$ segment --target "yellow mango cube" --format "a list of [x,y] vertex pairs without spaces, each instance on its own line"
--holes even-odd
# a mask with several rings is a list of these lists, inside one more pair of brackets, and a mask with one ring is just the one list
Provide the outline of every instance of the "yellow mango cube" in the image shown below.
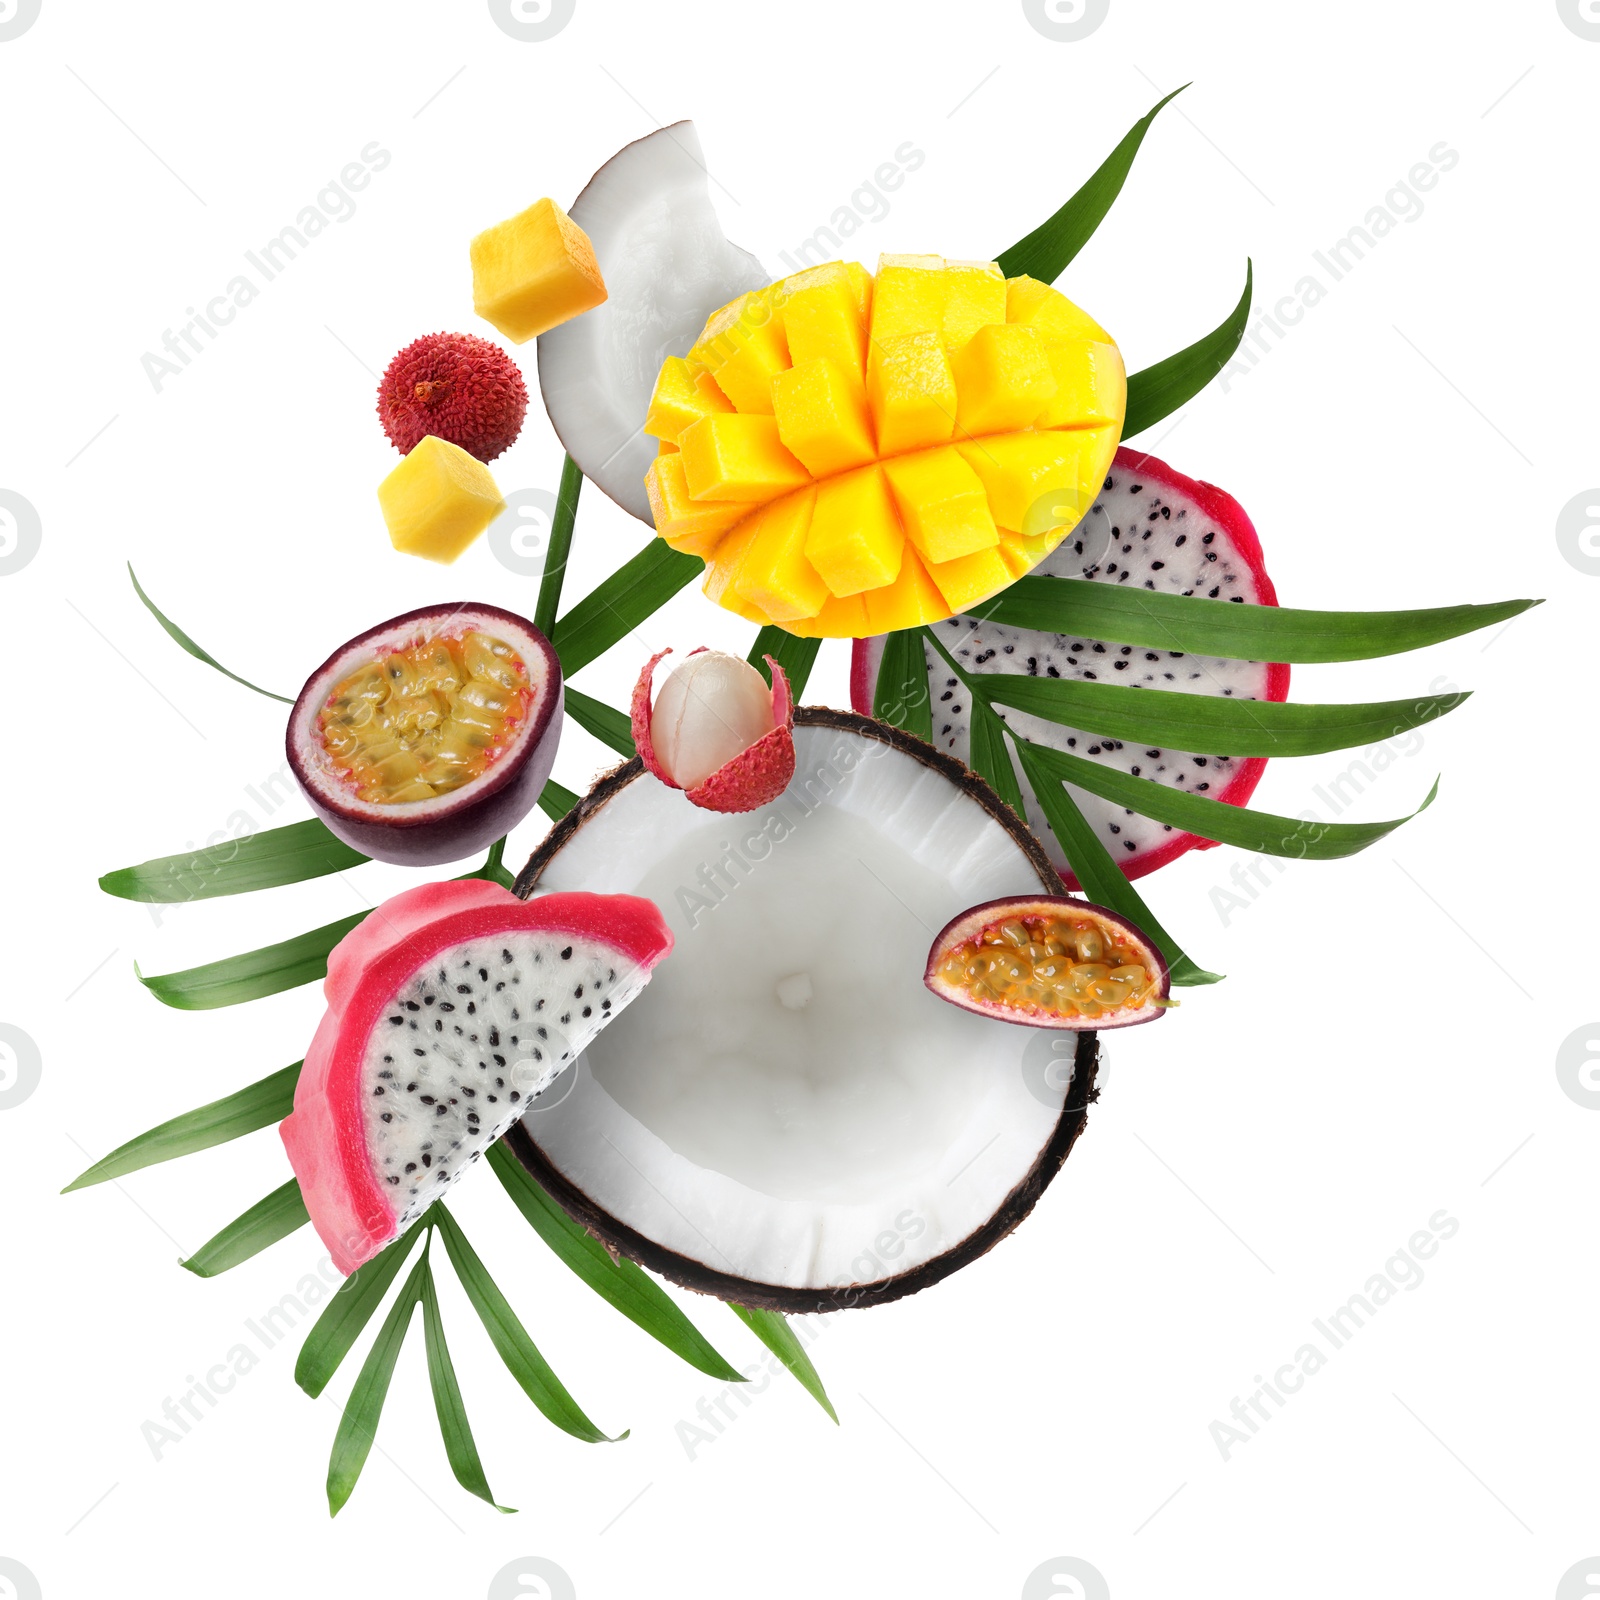
[[1055,383],[1055,394],[1038,416],[1036,425],[1041,428],[1068,428],[1120,423],[1125,414],[1127,387],[1125,367],[1119,350],[1114,344],[1100,343],[1061,342],[1047,345],[1048,358]]
[[739,598],[775,623],[814,616],[828,599],[828,588],[804,554],[813,511],[816,491],[809,489],[783,497],[753,515],[754,532],[733,583]]
[[685,359],[673,357],[664,363],[654,391],[644,426],[645,433],[662,440],[674,443],[683,431],[703,416],[733,410],[733,406],[708,373],[691,367]]
[[922,331],[874,345],[868,367],[867,392],[881,458],[949,441],[954,434],[959,395],[950,361],[937,333]]
[[873,278],[860,263],[836,261],[801,270],[778,284],[778,304],[783,305],[789,295],[816,287],[845,288],[865,324],[869,316],[873,297]]
[[785,299],[781,312],[790,360],[796,368],[813,359],[829,359],[860,384],[866,367],[867,322],[847,277],[841,282],[824,282],[793,292]]
[[512,342],[522,343],[606,301],[607,291],[588,236],[551,199],[545,198],[513,217],[478,234],[470,244],[475,311]]
[[704,416],[683,432],[678,441],[689,495],[694,498],[759,503],[811,481],[805,468],[782,444],[774,416],[726,413]]
[[990,548],[944,563],[929,563],[928,572],[952,613],[960,613],[999,592],[1013,581],[1012,574],[997,548]]
[[1115,428],[1021,432],[958,443],[956,447],[983,482],[996,524],[1032,538],[1077,520],[1100,489],[1115,446]]
[[507,506],[487,466],[457,446],[430,434],[424,437],[379,485],[378,498],[394,549],[444,564],[453,563]]
[[739,596],[734,586],[742,559],[752,543],[756,530],[756,518],[748,517],[728,533],[712,558],[708,562],[702,590],[708,598],[741,615],[749,615],[754,613]]
[[864,322],[869,321],[874,293],[874,281],[872,275],[867,272],[863,265],[857,262],[848,262],[846,266],[846,272],[857,301],[857,305]]
[[1004,323],[983,325],[951,358],[958,394],[957,431],[973,437],[1028,428],[1055,399],[1058,387],[1051,360],[1052,352],[1033,327]]
[[905,549],[900,572],[893,583],[863,592],[861,597],[865,604],[869,630],[873,635],[911,628],[941,620],[951,612],[915,549]]
[[1110,342],[1110,335],[1072,301],[1052,287],[1027,276],[1019,276],[1006,282],[1006,314],[1004,320],[1036,327],[1047,339],[1086,342]]
[[946,263],[943,272],[945,299],[941,328],[946,347],[953,351],[959,349],[983,327],[1007,321],[1007,294],[1006,281],[997,263],[951,261]]
[[689,495],[681,453],[671,452],[658,456],[647,472],[645,482],[656,530],[671,548],[708,559],[726,533],[751,513],[748,503],[696,501]]
[[868,637],[873,630],[869,627],[863,594],[829,598],[814,617],[793,620],[785,624],[785,629],[799,637],[856,638]]
[[870,328],[872,345],[877,346],[920,332],[942,336],[946,295],[942,256],[882,255],[874,285]]
[[946,562],[996,544],[999,537],[982,481],[955,448],[945,446],[888,459],[882,464],[907,538],[926,560]]
[[905,536],[881,469],[873,465],[827,479],[819,484],[804,553],[834,596],[847,596],[893,582],[899,574]]
[[775,309],[772,289],[749,292],[714,314],[688,356],[689,364],[704,368],[741,413],[772,414],[771,385],[773,378],[790,365],[782,323]]
[[998,550],[1013,579],[1024,576],[1056,548],[1060,540],[1053,531],[1031,539],[1010,530],[1000,530],[998,537]]
[[853,297],[855,292],[850,266],[842,261],[832,261],[804,269],[789,276],[773,286],[775,304],[782,309],[793,295],[816,288],[842,289]]
[[772,391],[775,419],[782,443],[814,477],[822,478],[875,460],[874,436],[865,398],[858,381],[853,383],[844,369],[827,357],[819,356],[797,364],[774,379]]

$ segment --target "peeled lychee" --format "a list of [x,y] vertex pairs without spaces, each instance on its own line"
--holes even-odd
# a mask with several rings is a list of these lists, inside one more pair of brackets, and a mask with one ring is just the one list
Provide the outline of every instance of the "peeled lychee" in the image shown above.
[[772,656],[765,657],[773,677],[770,690],[758,671],[740,659],[701,648],[691,653],[669,678],[652,705],[652,680],[655,666],[668,651],[658,652],[646,665],[636,685],[631,708],[631,725],[636,748],[647,771],[671,787],[682,789],[690,803],[708,810],[735,813],[751,810],[775,800],[795,773],[796,755],[792,734],[794,711],[787,678]]
[[508,354],[493,342],[471,334],[435,333],[418,339],[394,356],[380,383],[377,410],[388,438],[403,455],[409,453],[427,434],[442,438],[486,463],[503,453],[518,438],[527,407],[527,390],[519,368]]

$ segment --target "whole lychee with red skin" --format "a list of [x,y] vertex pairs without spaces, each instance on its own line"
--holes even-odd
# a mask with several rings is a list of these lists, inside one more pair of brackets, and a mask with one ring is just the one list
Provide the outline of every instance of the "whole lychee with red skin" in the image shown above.
[[502,454],[519,436],[529,399],[523,376],[512,358],[496,344],[472,334],[442,332],[424,336],[397,353],[380,381],[377,411],[388,438],[403,455],[410,452],[427,434],[439,437],[487,463]]

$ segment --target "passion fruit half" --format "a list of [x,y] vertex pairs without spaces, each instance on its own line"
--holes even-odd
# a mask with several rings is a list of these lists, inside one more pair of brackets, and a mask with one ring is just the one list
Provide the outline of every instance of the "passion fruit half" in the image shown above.
[[1112,910],[1068,896],[992,900],[973,907],[951,921],[932,943],[924,980],[930,991],[958,1007],[1000,1020],[1038,1028],[1091,1032],[1153,1021],[1171,1007],[1169,971],[1158,949],[1142,932]]
[[458,603],[419,609],[381,623],[339,647],[307,680],[291,712],[286,745],[290,767],[315,812],[340,839],[374,859],[406,865],[438,865],[469,857],[504,835],[533,808],[552,768],[563,718],[563,683],[559,661],[548,639],[526,619],[488,604]]

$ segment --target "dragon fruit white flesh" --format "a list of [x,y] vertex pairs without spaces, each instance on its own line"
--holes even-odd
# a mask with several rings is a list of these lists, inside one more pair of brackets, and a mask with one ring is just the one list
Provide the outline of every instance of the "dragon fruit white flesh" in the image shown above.
[[[1217,487],[1187,478],[1153,457],[1123,447],[1117,454],[1101,495],[1073,534],[1034,570],[1034,575],[1123,585],[1244,604],[1278,604],[1255,531],[1242,506]],[[1045,633],[957,616],[935,626],[944,645],[968,674],[998,672],[1136,685],[1186,693],[1281,701],[1288,695],[1288,665],[1222,659]],[[1244,805],[1260,779],[1265,760],[1140,746],[1083,732],[1004,706],[994,708],[1021,737],[1196,794]],[[1206,842],[1068,785],[1069,791],[1127,876],[1135,879]],[[970,707],[946,661],[930,646],[925,649],[932,695],[934,744],[964,760],[969,758]],[[856,709],[870,714],[882,646],[879,640],[857,643],[851,691]],[[1022,782],[1028,822],[1072,888],[1078,886],[1031,790]]]
[[348,1274],[406,1229],[525,1112],[535,1098],[644,987],[652,967],[671,949],[672,937],[653,903],[628,895],[558,894],[524,902],[503,888],[480,881],[458,881],[410,890],[379,907],[331,953],[325,990],[329,1007],[309,1049],[282,1135],[313,1222],[340,1270]]

